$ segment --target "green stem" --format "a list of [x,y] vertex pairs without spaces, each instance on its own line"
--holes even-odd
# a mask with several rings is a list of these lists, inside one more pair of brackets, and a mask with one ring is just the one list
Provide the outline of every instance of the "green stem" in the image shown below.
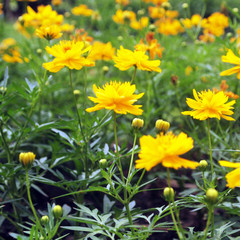
[[138,67],[134,66],[135,67],[132,77],[131,82],[132,84],[134,80],[136,75],[137,68]]
[[86,143],[86,141],[82,126],[81,120],[78,110],[77,105],[77,101],[75,96],[74,91],[73,85],[72,78],[71,70],[69,68],[70,83],[71,88],[74,101],[76,112],[77,114],[78,122],[80,130],[81,133],[85,143]]
[[207,187],[205,175],[205,171],[203,171],[203,178],[204,188],[207,189]]
[[135,151],[135,147],[137,138],[137,133],[135,133],[133,147],[131,158],[130,163],[128,175],[126,185],[128,185],[129,180],[132,169],[134,155]]
[[28,198],[30,205],[31,208],[36,221],[39,227],[39,229],[42,235],[44,234],[44,232],[38,217],[35,209],[33,205],[30,191],[30,186],[29,177],[28,170],[26,170],[26,178],[27,192]]
[[[175,209],[176,207],[174,203],[175,202],[170,200],[169,203],[169,207],[173,222],[179,238],[180,240],[184,239],[183,236],[184,236],[180,231],[178,225],[179,224],[180,227],[181,225],[180,220],[178,217],[179,222],[177,223],[176,219],[174,215],[174,213],[172,209],[172,203]],[[171,187],[170,182],[170,171],[168,167],[167,170],[167,181],[169,189]]]
[[205,233],[203,239],[204,240],[206,239],[209,227],[210,224],[212,220],[212,215],[213,211],[212,207],[209,207],[208,216],[206,227],[205,229]]
[[122,181],[124,184],[124,176],[122,168],[122,164],[121,163],[119,151],[118,146],[117,132],[116,125],[117,125],[116,120],[116,114],[117,113],[113,112],[114,124],[114,128],[115,144],[116,148],[117,162],[118,167],[121,175]]
[[213,176],[214,170],[213,165],[212,150],[211,140],[210,129],[210,122],[208,117],[208,133],[209,147],[210,164],[211,166],[211,181],[213,181]]
[[146,169],[143,169],[142,173],[136,185],[136,187],[138,187],[146,171]]
[[3,123],[1,119],[0,121],[0,132],[1,134],[4,147],[7,153],[8,164],[9,163],[11,163],[11,155],[10,150],[9,148],[3,132],[3,127],[2,129]]

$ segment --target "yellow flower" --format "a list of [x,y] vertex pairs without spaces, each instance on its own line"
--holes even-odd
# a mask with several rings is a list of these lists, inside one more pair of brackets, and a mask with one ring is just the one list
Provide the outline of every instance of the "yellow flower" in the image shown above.
[[131,21],[130,26],[132,28],[136,30],[141,30],[146,27],[147,27],[149,22],[149,18],[147,17],[141,17],[139,21],[135,20]]
[[222,61],[225,62],[226,62],[237,65],[237,66],[234,67],[224,71],[219,74],[222,76],[230,75],[236,73],[237,73],[237,78],[240,79],[240,58],[235,55],[232,51],[233,50],[228,49],[228,51],[226,55],[227,56],[222,56]]
[[41,26],[40,28],[36,29],[35,33],[38,37],[47,39],[48,40],[56,39],[61,37],[62,35],[60,26],[56,25],[50,25],[48,26]]
[[160,64],[160,60],[149,60],[149,57],[146,55],[144,51],[137,51],[135,50],[134,52],[130,50],[126,49],[125,49],[121,46],[120,45],[120,50],[117,50],[117,56],[113,57],[115,64],[116,65],[113,65],[122,71],[124,71],[132,67],[133,66],[137,67],[140,70],[148,71],[152,71],[161,72],[161,70],[159,67]]
[[90,60],[89,59],[82,56],[83,54],[88,52],[91,48],[91,46],[89,46],[85,47],[85,42],[81,42],[69,41],[64,40],[57,44],[52,47],[46,47],[46,51],[50,54],[56,58],[51,62],[43,64],[43,67],[51,72],[57,72],[66,66],[70,69],[75,69],[79,70],[84,66],[93,66],[95,65],[94,61]]
[[110,83],[106,83],[103,87],[103,89],[102,89],[98,87],[94,84],[93,86],[93,90],[97,98],[93,97],[89,97],[89,99],[95,103],[97,103],[97,105],[91,108],[86,109],[87,112],[91,112],[96,111],[102,109],[114,110],[116,113],[121,114],[125,114],[130,113],[134,115],[141,115],[143,111],[143,110],[139,108],[143,105],[133,105],[136,101],[144,95],[144,93],[136,94],[134,94],[136,87],[134,84],[132,86],[130,82],[125,82],[123,83],[114,81],[114,82],[111,81]]
[[62,24],[63,20],[63,15],[59,15],[56,11],[52,10],[52,9],[51,5],[45,5],[47,6],[41,5],[37,7],[37,12],[35,12],[29,5],[27,8],[27,13],[23,14],[22,16],[22,20],[24,24],[24,27],[28,27],[31,26],[37,28],[35,27],[39,27],[43,25],[47,26],[48,25],[54,25],[54,24],[58,25]]
[[220,162],[219,160],[219,163],[220,165],[225,167],[236,168],[236,169],[230,172],[225,176],[227,181],[227,185],[226,186],[230,188],[240,187],[240,163],[234,163],[226,161],[221,160]]
[[88,58],[94,60],[111,60],[115,54],[115,48],[113,48],[111,42],[105,43],[107,44],[100,42],[97,41],[93,43],[92,48],[89,54]]
[[118,9],[115,15],[112,16],[112,18],[115,23],[122,24],[126,23],[128,21],[132,21],[136,20],[136,15],[133,11],[129,11],[127,10],[123,11],[120,9]]
[[185,111],[181,113],[184,115],[189,115],[193,117],[195,119],[204,120],[210,118],[216,118],[220,120],[220,118],[223,118],[230,121],[234,121],[235,120],[231,117],[230,117],[226,115],[233,115],[233,111],[229,110],[234,108],[231,106],[235,104],[235,100],[234,100],[230,102],[226,103],[228,101],[228,97],[225,95],[223,91],[216,93],[215,92],[210,90],[206,91],[202,91],[198,94],[195,89],[193,89],[193,93],[195,100],[193,99],[187,98],[187,105],[194,110],[190,111]]
[[178,156],[184,154],[193,148],[193,139],[182,132],[176,137],[172,132],[168,132],[165,136],[163,133],[158,134],[156,138],[154,138],[151,136],[142,136],[140,139],[140,145],[141,149],[139,154],[139,158],[136,162],[135,168],[139,169],[140,168],[144,168],[148,171],[160,163],[165,167],[170,168],[178,169],[182,167],[187,168],[195,169],[199,164],[199,163],[192,161],[180,157]]
[[52,0],[51,2],[53,6],[58,6],[62,4],[62,0]]
[[88,6],[84,4],[80,4],[79,6],[72,8],[72,13],[77,16],[81,15],[84,16],[90,16],[92,15],[94,11],[93,10],[88,8]]

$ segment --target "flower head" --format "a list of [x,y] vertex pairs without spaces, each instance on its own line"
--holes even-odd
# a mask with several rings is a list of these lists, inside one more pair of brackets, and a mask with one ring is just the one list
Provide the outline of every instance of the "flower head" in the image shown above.
[[51,25],[47,26],[41,26],[40,28],[36,29],[35,33],[38,37],[47,39],[48,40],[56,39],[61,37],[62,35],[61,31],[61,27],[57,25]]
[[137,67],[140,70],[148,71],[152,71],[161,72],[161,69],[159,68],[160,62],[160,60],[149,60],[149,58],[145,53],[145,51],[133,51],[126,49],[125,49],[121,46],[120,45],[120,50],[117,50],[117,56],[113,57],[115,64],[114,66],[121,70],[122,71],[124,71],[132,67],[133,66]]
[[91,16],[94,12],[93,10],[88,8],[88,6],[84,4],[80,4],[79,6],[73,8],[72,11],[73,14],[79,16],[79,15],[86,16]]
[[222,60],[223,62],[227,62],[233,64],[237,65],[236,66],[227,70],[224,71],[219,74],[222,76],[231,75],[235,73],[237,73],[237,78],[240,79],[240,58],[235,55],[232,51],[233,50],[228,49],[228,51],[226,55],[227,56],[222,56]]
[[195,89],[193,89],[193,93],[195,100],[193,99],[187,98],[187,105],[194,110],[190,111],[185,111],[181,113],[184,115],[189,115],[193,117],[194,119],[205,120],[209,118],[216,118],[220,120],[220,118],[223,118],[230,121],[234,121],[235,120],[227,115],[233,115],[233,111],[230,110],[234,108],[231,106],[235,104],[235,100],[234,100],[230,102],[226,103],[228,101],[228,97],[225,95],[223,91],[216,93],[210,90],[206,91],[202,91],[198,94]]
[[136,101],[144,95],[144,93],[136,94],[134,94],[135,90],[136,90],[136,86],[130,84],[132,83],[128,82],[123,83],[114,81],[114,82],[107,83],[103,86],[103,90],[95,85],[93,85],[93,90],[97,98],[93,97],[89,97],[89,99],[95,103],[97,103],[97,105],[91,108],[86,109],[87,112],[91,112],[96,111],[102,109],[114,110],[116,113],[121,114],[125,114],[130,113],[134,115],[141,115],[143,111],[143,110],[139,108],[143,105],[133,105]]
[[29,168],[32,164],[35,159],[35,155],[36,156],[33,152],[23,152],[19,154],[19,161],[25,168]]
[[148,171],[155,166],[160,163],[165,167],[170,168],[178,169],[182,167],[187,168],[195,169],[199,164],[199,163],[192,161],[180,157],[178,156],[184,154],[193,148],[193,139],[182,132],[176,137],[172,132],[168,132],[165,136],[163,133],[158,134],[156,138],[154,138],[151,136],[142,136],[140,139],[140,144],[141,150],[139,154],[139,158],[136,162],[136,168],[144,168]]
[[236,169],[230,172],[225,176],[227,181],[227,185],[226,186],[230,188],[240,187],[240,163],[234,163],[222,160],[218,162],[220,163],[219,164],[224,167],[236,168]]
[[57,72],[66,66],[70,69],[75,69],[79,70],[84,66],[93,66],[95,65],[94,61],[90,60],[82,55],[86,53],[91,49],[91,45],[86,47],[84,42],[79,42],[62,40],[59,44],[57,44],[52,47],[46,47],[47,52],[55,57],[55,58],[52,62],[46,63],[43,64],[43,67],[51,72]]

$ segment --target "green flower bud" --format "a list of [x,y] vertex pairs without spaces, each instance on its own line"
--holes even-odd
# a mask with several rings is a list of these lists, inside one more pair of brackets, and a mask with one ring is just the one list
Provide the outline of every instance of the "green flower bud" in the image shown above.
[[108,164],[106,159],[101,159],[100,161],[99,159],[99,164],[101,168],[106,168]]
[[205,171],[207,169],[208,165],[207,161],[205,160],[201,160],[199,163],[199,167],[201,171]]
[[187,9],[189,7],[188,3],[183,3],[182,6],[183,9]]
[[106,73],[109,71],[109,67],[107,66],[103,66],[102,69],[103,72]]
[[218,195],[218,191],[217,190],[213,188],[209,188],[206,192],[206,198],[209,203],[214,204],[217,202]]
[[57,219],[62,217],[63,211],[62,207],[60,205],[56,205],[55,207],[54,205],[53,211],[54,217],[57,218]]
[[49,217],[46,215],[45,215],[41,217],[41,222],[44,226],[45,225],[49,222]]
[[164,197],[166,201],[171,202],[174,200],[174,194],[175,196],[174,189],[170,187],[166,187],[163,192]]

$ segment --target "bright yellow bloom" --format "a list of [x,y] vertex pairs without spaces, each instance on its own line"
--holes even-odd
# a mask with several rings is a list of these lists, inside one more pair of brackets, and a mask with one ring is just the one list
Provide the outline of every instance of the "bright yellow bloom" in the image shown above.
[[94,11],[93,10],[88,8],[88,6],[84,4],[80,4],[79,6],[72,8],[72,13],[77,16],[81,15],[84,16],[90,16],[92,15]]
[[180,20],[175,19],[167,18],[157,22],[156,23],[158,26],[158,32],[165,35],[176,35],[180,32],[183,32],[184,30],[184,29],[181,25],[179,21]]
[[[229,75],[236,73],[237,73],[237,78],[240,79],[240,58],[235,55],[232,51],[233,50],[228,49],[228,51],[226,55],[227,56],[222,56],[222,61],[225,62],[226,62],[237,65],[237,66],[234,67],[224,71],[220,73],[220,76],[224,76]],[[240,55],[240,50],[239,53]]]
[[126,49],[125,49],[121,46],[120,45],[120,50],[117,50],[117,56],[113,57],[115,64],[114,66],[121,70],[122,71],[124,71],[132,67],[133,66],[137,67],[140,70],[148,71],[152,71],[161,72],[161,69],[159,68],[160,62],[160,60],[149,60],[149,58],[145,53],[145,51],[137,51],[135,50],[134,52],[130,50]]
[[29,5],[27,8],[27,13],[23,14],[22,17],[22,22],[24,23],[24,27],[28,27],[31,26],[36,28],[41,26],[43,25],[47,26],[48,25],[52,25],[56,24],[57,25],[61,25],[63,21],[63,15],[59,15],[54,9],[53,11],[51,5],[45,5],[47,6],[41,5],[37,7],[37,12],[35,12]]
[[133,105],[136,101],[144,95],[144,93],[136,94],[134,94],[136,87],[134,84],[132,86],[130,82],[125,82],[123,83],[114,81],[114,82],[111,81],[110,83],[106,83],[103,87],[103,89],[102,89],[98,87],[94,84],[93,86],[93,90],[97,98],[93,97],[89,97],[89,99],[95,103],[97,103],[97,105],[91,108],[86,109],[87,112],[91,112],[96,111],[102,109],[114,110],[116,113],[121,114],[125,114],[130,113],[134,115],[141,115],[143,111],[143,110],[139,108],[143,105]]
[[120,9],[118,9],[115,15],[112,16],[112,18],[115,23],[122,24],[126,23],[127,21],[131,21],[129,22],[136,20],[136,15],[133,11],[129,11],[127,10],[123,11]]
[[40,38],[44,38],[48,40],[56,39],[61,37],[62,35],[61,31],[61,27],[57,25],[51,25],[47,26],[41,26],[40,28],[36,29],[35,34]]
[[139,21],[135,20],[131,21],[130,26],[132,28],[136,30],[141,30],[146,27],[147,27],[149,22],[149,18],[147,17],[142,17]]
[[115,54],[115,48],[113,48],[111,42],[106,43],[102,43],[97,41],[93,43],[92,48],[89,54],[88,58],[92,60],[111,60]]
[[75,28],[75,26],[71,24],[66,23],[64,24],[63,24],[59,27],[61,27],[61,31],[64,32],[68,33],[72,33]]
[[62,40],[64,41],[60,41],[60,43],[55,45],[51,47],[46,46],[46,51],[50,54],[56,58],[51,62],[43,64],[43,67],[51,72],[57,72],[66,66],[70,69],[75,69],[79,70],[84,66],[93,66],[95,65],[94,61],[90,60],[87,58],[82,56],[83,54],[88,52],[91,48],[91,46],[86,47],[84,42],[80,42],[70,41]]
[[190,111],[185,111],[181,113],[184,115],[189,115],[193,117],[195,119],[204,120],[210,118],[216,118],[220,120],[220,118],[223,118],[230,121],[234,121],[235,120],[231,117],[227,116],[228,115],[232,115],[233,113],[234,112],[229,109],[233,109],[232,105],[234,105],[236,101],[234,100],[230,102],[226,103],[228,101],[228,97],[225,95],[223,91],[216,93],[215,92],[210,90],[206,91],[202,91],[198,94],[195,89],[193,89],[193,93],[195,100],[193,99],[187,98],[187,105],[194,110]]
[[230,172],[225,176],[227,181],[227,185],[226,186],[230,188],[240,187],[240,163],[234,163],[226,161],[221,160],[220,162],[219,160],[219,163],[220,165],[225,167],[236,168],[236,169]]
[[172,132],[168,132],[165,136],[163,133],[158,134],[156,138],[154,138],[151,136],[142,136],[140,139],[140,145],[141,149],[139,154],[139,158],[136,162],[135,168],[139,169],[140,168],[144,168],[148,171],[160,163],[165,167],[170,168],[178,169],[182,167],[187,168],[195,169],[199,164],[199,163],[192,161],[180,157],[178,156],[184,154],[193,148],[193,139],[182,132],[176,137]]

